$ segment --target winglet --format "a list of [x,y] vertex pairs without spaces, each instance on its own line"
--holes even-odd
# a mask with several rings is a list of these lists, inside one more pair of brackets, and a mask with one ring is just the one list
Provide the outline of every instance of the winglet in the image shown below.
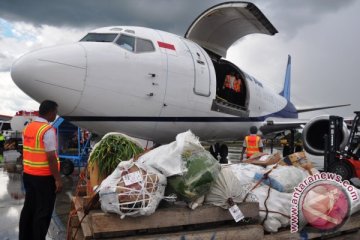
[[292,56],[288,55],[288,60],[286,69],[285,78],[283,89],[279,94],[285,98],[289,101],[290,101],[290,94],[291,76],[291,57]]

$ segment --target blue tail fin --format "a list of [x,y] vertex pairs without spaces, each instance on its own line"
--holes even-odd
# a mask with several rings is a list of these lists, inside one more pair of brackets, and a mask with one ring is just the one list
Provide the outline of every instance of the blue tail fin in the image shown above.
[[283,89],[279,94],[285,98],[289,101],[290,101],[290,95],[291,77],[291,57],[292,56],[288,55],[288,61],[285,75],[285,79]]

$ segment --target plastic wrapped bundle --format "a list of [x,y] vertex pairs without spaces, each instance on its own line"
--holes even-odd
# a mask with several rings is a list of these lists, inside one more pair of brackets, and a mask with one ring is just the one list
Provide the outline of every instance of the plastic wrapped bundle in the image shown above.
[[209,191],[211,186],[217,177],[220,171],[220,165],[216,159],[207,151],[203,149],[195,151],[184,151],[181,156],[183,161],[185,164],[185,169],[182,175],[173,176],[168,178],[168,183],[170,190],[178,195],[182,199],[188,202],[193,201],[200,197]]
[[109,176],[101,183],[99,192],[101,205],[102,210],[106,212],[115,212],[123,217],[128,216],[133,216],[150,215],[155,211],[161,199],[163,198],[166,184],[166,177],[154,169],[144,166],[139,166],[131,160],[119,163],[119,164],[113,173]]
[[181,156],[183,152],[192,151],[205,151],[200,143],[198,138],[190,131],[185,131],[187,132],[180,133],[176,136],[176,140],[170,143],[156,148],[139,157],[140,158],[136,161],[140,164],[150,166],[155,169],[159,171],[167,177],[178,175],[182,175],[186,171],[184,162]]

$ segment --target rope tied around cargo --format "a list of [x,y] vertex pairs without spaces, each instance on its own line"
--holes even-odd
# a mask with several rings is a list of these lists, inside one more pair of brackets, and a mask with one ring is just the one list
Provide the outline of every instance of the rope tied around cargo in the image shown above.
[[259,211],[265,212],[265,216],[261,223],[263,226],[264,224],[264,223],[267,219],[269,213],[276,213],[281,215],[290,219],[290,216],[287,215],[277,211],[273,211],[268,209],[267,202],[270,196],[270,192],[272,187],[271,180],[271,179],[269,176],[272,171],[273,170],[277,168],[278,164],[277,162],[271,169],[264,173],[261,179],[248,191],[243,200],[243,202],[245,202],[250,193],[261,184],[264,180],[268,180],[269,181],[268,192],[267,190],[267,195],[264,202],[265,210],[259,209]]
[[[114,211],[119,214],[121,219],[122,219],[126,216],[136,215],[148,211],[154,207],[153,201],[159,198],[163,199],[165,197],[158,194],[158,189],[164,188],[164,186],[158,174],[157,174],[152,171],[146,171],[139,163],[132,162],[130,165],[122,166],[118,170],[119,172],[117,177],[112,180],[112,183],[108,182],[102,187],[102,191],[100,191],[102,206],[106,206],[110,211]],[[173,200],[175,197],[169,196],[168,200]]]
[[[99,199],[99,195],[97,193],[97,189],[99,186],[97,188],[92,191],[92,194],[88,202],[84,206],[76,208],[76,206],[70,211],[68,220],[67,225],[67,240],[71,240],[75,239],[83,221],[93,207],[98,203]],[[81,186],[85,183],[86,186],[87,184],[87,168],[85,165],[85,170],[81,171],[79,175],[79,179],[76,187],[75,198],[80,196],[79,192],[82,187]],[[84,211],[84,215],[76,226],[71,226],[72,217],[76,216],[80,211]],[[75,232],[76,233],[72,234],[72,229],[76,228]]]
[[267,177],[269,181],[269,185],[268,189],[267,196],[264,202],[265,210],[265,216],[262,222],[261,221],[261,225],[264,225],[264,223],[267,219],[269,212],[267,205],[267,200],[268,200],[270,196],[271,186],[271,179]]
[[231,197],[227,199],[227,203],[228,203],[230,207],[234,206],[235,204],[232,198]]
[[243,200],[243,201],[247,201],[246,200],[251,191],[258,187],[264,180],[269,179],[269,175],[272,171],[274,169],[278,166],[278,162],[275,166],[268,171],[264,173],[261,179],[248,191]]

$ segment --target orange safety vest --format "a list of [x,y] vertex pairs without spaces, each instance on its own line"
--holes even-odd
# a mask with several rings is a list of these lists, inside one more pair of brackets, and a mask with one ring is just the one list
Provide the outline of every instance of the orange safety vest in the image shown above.
[[250,135],[245,137],[246,145],[246,152],[247,158],[251,157],[254,153],[259,152],[260,152],[259,145],[259,143],[261,139],[259,136],[254,135]]
[[234,91],[238,93],[240,92],[241,87],[241,83],[240,79],[235,79],[234,84]]
[[[43,122],[37,122],[35,121],[28,124],[25,128],[23,132],[23,171],[28,174],[38,176],[48,176],[52,175],[47,157],[43,140],[45,132],[53,127],[47,123]],[[58,166],[58,170],[60,170],[60,162],[57,155],[56,155]]]
[[230,75],[226,75],[224,82],[224,87],[227,88],[231,89],[231,86]]

